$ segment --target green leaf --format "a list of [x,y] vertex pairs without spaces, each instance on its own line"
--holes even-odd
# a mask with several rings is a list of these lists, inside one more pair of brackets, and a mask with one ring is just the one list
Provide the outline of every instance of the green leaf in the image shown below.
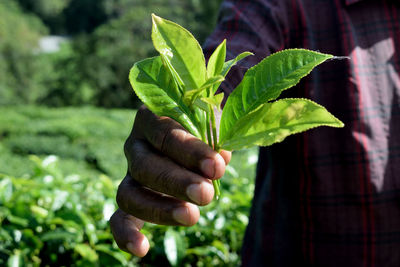
[[284,140],[287,136],[320,126],[343,127],[343,123],[332,115],[322,106],[312,101],[305,99],[283,99],[272,103],[266,103],[256,110],[242,117],[234,124],[221,145],[223,149],[230,150],[237,150],[255,145],[262,146],[268,146]]
[[23,265],[23,262],[21,252],[20,250],[15,250],[14,252],[9,258],[7,262],[7,266],[10,267],[19,267]]
[[225,62],[226,56],[226,40],[224,40],[215,50],[211,56],[210,57],[207,66],[207,77],[212,77],[220,74],[223,68]]
[[124,256],[120,251],[115,251],[110,248],[110,245],[106,244],[100,244],[95,246],[95,250],[102,253],[106,254],[111,257],[115,260],[120,264],[124,266],[127,266],[127,260]]
[[208,103],[205,102],[201,99],[200,98],[196,98],[193,104],[195,107],[199,108],[207,113],[211,111],[210,110]]
[[186,245],[181,235],[177,232],[171,228],[169,228],[166,232],[164,238],[164,250],[166,255],[169,262],[172,266],[178,266],[181,260],[185,255],[186,249]]
[[18,216],[14,216],[13,214],[9,214],[8,213],[7,218],[10,222],[19,226],[26,227],[29,225],[29,220],[25,219],[27,218],[22,218]]
[[215,84],[217,83],[221,83],[224,79],[224,77],[220,75],[218,75],[210,78],[198,89],[193,90],[189,91],[186,91],[184,95],[184,100],[185,104],[190,105],[193,103],[196,98],[200,95],[207,89],[211,87]]
[[75,244],[74,250],[79,254],[85,259],[91,262],[96,262],[98,259],[98,255],[95,250],[92,249],[89,245],[85,244],[77,244],[76,246]]
[[51,231],[44,233],[41,237],[41,239],[43,242],[55,240],[66,242],[76,241],[80,241],[81,238],[78,238],[77,234],[75,233],[71,233],[60,229],[56,229],[56,230],[49,232]]
[[211,105],[213,107],[217,107],[219,111],[224,95],[225,94],[221,93],[210,97],[206,97],[200,98],[200,100]]
[[42,219],[47,217],[49,213],[48,210],[45,209],[39,206],[35,205],[31,205],[30,208],[31,212],[37,217],[43,218]]
[[1,180],[0,181],[0,204],[3,203],[7,203],[11,200],[13,193],[13,189],[12,180],[8,177],[0,176]]
[[160,57],[152,57],[136,63],[132,68],[129,75],[130,82],[136,94],[141,100],[151,111],[159,116],[168,116],[180,123],[184,127],[195,136],[199,137],[200,135],[199,131],[193,123],[194,119],[188,116],[192,116],[185,104],[181,100],[181,96],[174,83],[161,61]]
[[152,31],[152,38],[154,46],[158,52],[171,62],[171,64],[177,72],[182,80],[187,90],[199,88],[206,80],[206,69],[204,56],[200,45],[190,32],[179,25],[171,21],[169,21],[152,14],[152,20],[153,24]]
[[167,69],[178,87],[180,93],[183,93],[184,83],[182,79],[179,74],[172,65],[171,60],[170,62],[169,58],[164,55],[161,54],[160,56],[162,61],[164,65]]
[[[223,77],[227,77],[226,76],[232,67],[235,65],[241,60],[249,56],[254,54],[250,52],[244,52],[240,54],[235,58],[224,63],[220,73]],[[221,82],[213,85],[211,92],[211,94],[215,94],[217,90],[221,83]]]
[[232,67],[234,66],[240,61],[245,58],[249,56],[254,55],[253,53],[246,51],[247,52],[243,52],[233,59],[226,62],[224,64],[221,74],[222,75],[225,77]]
[[255,110],[261,105],[267,102],[275,99],[280,95],[282,91],[296,85],[300,79],[309,74],[314,67],[329,59],[334,57],[333,56],[303,49],[288,49],[271,55],[247,71],[242,81],[228,98],[221,116],[220,140],[227,140],[227,134],[238,120],[249,113]]
[[88,237],[89,241],[90,244],[93,245],[97,243],[97,236],[94,221],[93,223],[93,218],[89,216],[85,213],[79,210],[78,212],[77,210],[77,214],[81,220],[84,226],[86,236]]

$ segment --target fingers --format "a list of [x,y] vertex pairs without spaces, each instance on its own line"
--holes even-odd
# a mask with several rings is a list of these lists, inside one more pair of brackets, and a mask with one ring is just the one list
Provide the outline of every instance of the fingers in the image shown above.
[[228,165],[231,159],[232,153],[232,152],[224,150],[223,149],[220,153],[220,154],[223,158],[225,162],[225,165]]
[[147,142],[140,140],[136,140],[132,145],[135,153],[128,165],[129,173],[138,183],[155,191],[169,195],[185,201],[189,201],[199,205],[204,205],[208,204],[212,201],[214,194],[214,190],[211,181],[178,165],[167,157],[155,153]]
[[113,215],[110,219],[110,225],[112,233],[116,242],[120,249],[133,254],[139,257],[142,257],[146,255],[149,249],[149,242],[145,236],[139,232],[143,226],[144,222],[126,213],[119,209],[113,214]]
[[142,220],[158,224],[169,225],[174,225],[193,226],[198,220],[200,215],[197,206],[187,202],[162,194],[156,192],[139,184],[128,175],[127,175],[121,183],[118,189],[117,196],[117,202],[120,209],[129,214],[133,214],[138,218]]
[[135,152],[132,148],[132,143],[135,138],[144,139],[148,141],[153,147],[179,164],[186,168],[197,172],[211,179],[217,179],[223,176],[225,169],[225,159],[206,144],[186,131],[180,124],[169,118],[165,117],[158,117],[145,108],[143,108],[138,111],[132,133],[132,138],[129,138],[125,145],[125,151],[128,161]]

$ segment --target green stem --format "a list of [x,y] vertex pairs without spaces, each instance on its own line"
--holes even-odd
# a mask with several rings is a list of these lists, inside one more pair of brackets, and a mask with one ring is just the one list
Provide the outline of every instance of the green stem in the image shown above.
[[215,193],[215,198],[218,200],[220,196],[219,181],[220,180],[212,180],[213,185]]
[[207,111],[206,114],[206,124],[207,136],[208,144],[212,149],[213,147],[212,138],[211,134],[210,125],[210,115]]
[[210,107],[211,111],[211,123],[213,138],[214,150],[218,152],[219,152],[218,141],[218,139],[216,127],[215,115],[213,107]]
[[[210,127],[210,115],[207,111],[206,116],[206,124],[208,144],[211,148],[213,148],[213,144],[212,135]],[[219,185],[218,180],[212,180],[213,185],[214,189],[215,197],[218,201],[220,194]]]
[[[207,121],[211,121],[212,135],[211,146],[216,152],[217,150],[217,144],[218,144],[216,128],[215,116],[213,107],[210,104],[209,106],[211,115],[207,114],[208,118]],[[218,200],[220,196],[220,191],[219,187],[220,183],[219,180],[213,180],[213,185],[215,193],[215,198]],[[210,144],[211,134],[210,125],[209,123],[207,128],[209,131],[208,133],[209,137],[209,142]]]
[[[209,107],[210,112],[206,112],[206,123],[208,143],[210,147],[217,151],[216,147],[218,143],[217,140],[216,126],[214,110],[211,104]],[[220,188],[219,190],[220,181],[218,180],[212,180],[213,185],[214,189],[215,197],[218,200],[220,196]],[[211,94],[211,92],[210,88],[207,88],[207,94],[208,98]],[[210,125],[212,129],[212,133],[210,127]],[[210,117],[211,114],[211,119]]]

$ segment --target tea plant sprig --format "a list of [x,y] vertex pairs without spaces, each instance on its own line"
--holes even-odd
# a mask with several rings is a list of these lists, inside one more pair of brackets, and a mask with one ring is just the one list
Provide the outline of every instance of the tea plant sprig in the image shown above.
[[[226,44],[225,40],[218,46],[209,59],[207,65],[200,45],[190,32],[174,22],[164,19],[152,14],[152,39],[155,49],[159,52],[159,56],[145,59],[134,64],[129,75],[130,82],[136,94],[151,111],[159,116],[168,116],[180,123],[183,127],[217,151],[223,150],[238,150],[256,145],[261,146],[268,146],[284,140],[287,136],[320,126],[343,127],[343,123],[332,115],[322,106],[308,99],[292,98],[275,100],[280,96],[281,92],[295,85],[315,67],[334,56],[304,49],[289,49],[278,52],[267,57],[246,72],[241,82],[228,98],[222,112],[218,134],[214,111],[219,110],[224,94],[215,94],[218,88],[231,68],[239,61],[253,53],[247,52],[242,53],[233,59],[226,61]],[[216,198],[220,196],[219,180],[213,180]]]

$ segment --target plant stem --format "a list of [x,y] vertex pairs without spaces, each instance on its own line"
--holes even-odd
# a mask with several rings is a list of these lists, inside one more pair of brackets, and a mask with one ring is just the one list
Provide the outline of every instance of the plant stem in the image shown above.
[[[212,134],[211,146],[216,152],[217,150],[217,143],[218,145],[216,126],[214,110],[211,104],[210,106],[209,104],[210,114],[207,114],[208,117],[207,122],[208,120],[208,125],[207,130],[208,128],[209,143],[210,145],[211,134]],[[215,193],[215,198],[218,200],[220,196],[220,191],[219,187],[220,183],[219,180],[212,180]],[[211,132],[210,127],[210,125],[211,123],[212,133]]]
[[213,142],[214,146],[213,147],[215,151],[219,152],[218,142],[218,138],[217,134],[216,125],[214,109],[213,107],[209,107],[211,108],[211,123],[213,138]]
[[206,124],[207,136],[208,144],[212,149],[213,147],[212,138],[211,134],[210,125],[210,115],[207,111],[206,114]]
[[212,180],[213,185],[215,193],[215,198],[218,200],[220,196],[219,181],[220,180]]
[[[210,115],[207,111],[206,113],[206,125],[207,133],[208,145],[212,148],[214,148],[212,136],[211,130],[210,126],[211,128],[212,119],[210,119]],[[219,181],[217,180],[212,180],[213,185],[214,189],[215,197],[218,201],[220,194],[219,185]],[[211,111],[211,107],[210,105],[210,109]]]
[[[218,145],[217,137],[216,126],[214,110],[213,106],[209,103],[209,112],[206,112],[206,123],[208,143],[210,147],[217,151],[217,143]],[[213,185],[214,189],[214,192],[216,200],[218,200],[220,196],[220,188],[219,190],[220,181],[218,180],[212,180]],[[211,88],[207,88],[207,96],[210,97],[211,95]],[[212,128],[212,133],[210,128],[210,127]]]

